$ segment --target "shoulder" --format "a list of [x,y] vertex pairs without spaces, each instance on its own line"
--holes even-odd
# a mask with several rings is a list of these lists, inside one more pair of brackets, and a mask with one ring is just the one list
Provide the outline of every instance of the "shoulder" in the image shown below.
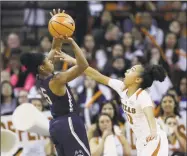
[[148,98],[150,98],[150,96],[147,90],[139,89],[136,94],[137,99]]

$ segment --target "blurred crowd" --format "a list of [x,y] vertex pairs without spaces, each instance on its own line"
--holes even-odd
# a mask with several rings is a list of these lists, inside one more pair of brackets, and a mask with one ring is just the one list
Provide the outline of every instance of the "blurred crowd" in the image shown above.
[[[154,82],[152,86],[148,90],[153,100],[155,108],[155,114],[161,126],[167,133],[169,144],[170,155],[183,155],[186,151],[186,124],[187,102],[187,76],[186,72],[187,68],[187,39],[186,41],[187,34],[186,17],[187,3],[178,1],[174,2],[165,2],[161,1],[155,2],[127,2],[116,2],[113,6],[105,2],[89,3],[90,12],[89,27],[88,31],[84,35],[80,45],[83,52],[90,65],[104,74],[112,78],[123,80],[125,71],[134,65],[139,64],[145,65],[150,64],[161,64],[167,72],[167,76],[164,82]],[[132,155],[136,153],[132,131],[126,123],[126,117],[121,108],[121,104],[119,96],[111,89],[96,82],[90,78],[83,75],[69,83],[77,103],[80,109],[80,115],[84,121],[88,131],[88,137],[90,141],[90,147],[95,148],[99,147],[101,138],[107,139],[103,133],[104,124],[110,127],[111,131],[116,135],[116,139],[113,144],[119,144],[118,155]],[[26,68],[20,64],[19,58],[21,53],[25,52],[22,48],[22,42],[19,35],[13,32],[8,35],[6,39],[1,39],[1,111],[1,116],[12,114],[18,105],[29,102],[34,105],[41,111],[48,111],[49,107],[39,90],[35,86],[35,76],[31,73],[27,72]],[[37,47],[31,47],[30,51],[47,54],[50,51],[52,43],[52,37],[48,34],[41,37]],[[66,64],[58,64],[56,72],[67,69]],[[127,14],[124,19],[117,15],[120,11]],[[99,11],[94,9],[93,5],[104,7]],[[48,156],[50,152],[55,152],[52,150],[48,150]]]

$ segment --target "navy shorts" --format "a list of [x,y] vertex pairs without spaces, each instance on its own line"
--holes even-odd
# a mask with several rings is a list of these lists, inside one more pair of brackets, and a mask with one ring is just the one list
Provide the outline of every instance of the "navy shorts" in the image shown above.
[[55,118],[50,121],[50,135],[52,140],[55,145],[56,151],[57,149],[58,156],[77,156],[81,155],[82,156],[91,156],[90,151],[86,130],[84,124],[82,120],[77,114],[73,113],[67,115]]

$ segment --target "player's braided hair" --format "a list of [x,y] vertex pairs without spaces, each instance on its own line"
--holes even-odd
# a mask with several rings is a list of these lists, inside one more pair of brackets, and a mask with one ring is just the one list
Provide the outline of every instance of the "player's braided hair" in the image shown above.
[[141,75],[142,80],[143,78],[143,82],[142,82],[140,87],[143,89],[147,88],[151,86],[154,80],[162,82],[165,79],[166,75],[165,69],[160,65],[148,65],[150,66],[146,66],[144,67],[144,71]]
[[32,72],[34,74],[38,74],[38,68],[43,62],[45,58],[44,54],[40,53],[23,53],[20,58],[21,63],[26,67],[28,71]]

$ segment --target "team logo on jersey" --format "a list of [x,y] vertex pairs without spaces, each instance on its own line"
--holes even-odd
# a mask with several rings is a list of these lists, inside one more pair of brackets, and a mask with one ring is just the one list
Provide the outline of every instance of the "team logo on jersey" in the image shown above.
[[82,151],[83,150],[76,150],[74,156],[84,156],[84,155]]
[[132,108],[124,104],[123,105],[122,107],[124,111],[134,114],[136,113],[136,109],[134,108]]

